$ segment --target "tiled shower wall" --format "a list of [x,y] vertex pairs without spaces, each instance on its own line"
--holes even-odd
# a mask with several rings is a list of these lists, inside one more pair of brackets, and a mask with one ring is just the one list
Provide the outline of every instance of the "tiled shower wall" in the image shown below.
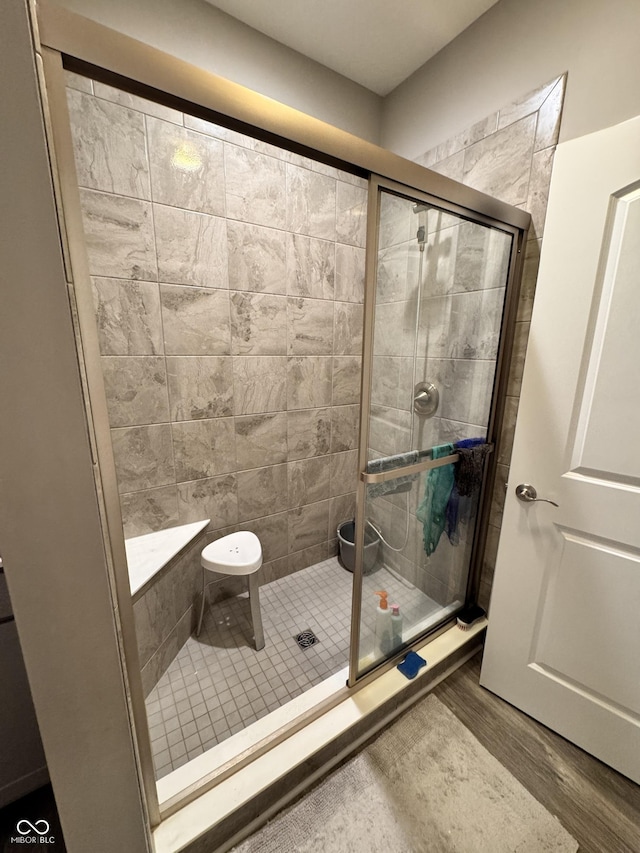
[[542,241],[553,158],[558,137],[566,79],[564,74],[496,112],[416,159],[418,163],[530,212],[533,218],[525,253],[521,295],[518,309],[512,365],[508,387],[505,413],[482,577],[480,603],[488,607],[498,545],[523,370]]
[[323,560],[334,551],[336,524],[354,514],[364,283],[364,254],[367,188],[363,179],[70,73],[68,95],[79,184],[125,534],[129,537],[209,517],[211,531],[254,530],[262,539],[265,561],[264,581]]
[[[388,455],[412,448],[423,449],[464,438],[486,436],[511,244],[509,235],[434,209],[416,215],[411,202],[386,195],[382,200],[373,369],[370,447],[373,455]],[[459,524],[459,543],[452,547],[445,535],[432,556],[424,554],[422,527],[415,514],[424,492],[425,475],[415,481],[409,494],[385,495],[368,502],[368,511],[394,549],[383,545],[384,561],[443,606],[464,595],[473,527]],[[422,418],[412,413],[414,382],[435,383],[440,395],[439,408],[432,418]],[[422,253],[416,235],[419,224],[426,226],[427,240]]]

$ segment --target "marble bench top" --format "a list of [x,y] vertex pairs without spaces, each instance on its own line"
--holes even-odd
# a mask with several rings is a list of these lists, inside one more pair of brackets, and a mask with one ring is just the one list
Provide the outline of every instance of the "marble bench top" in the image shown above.
[[209,518],[204,520],[126,539],[125,544],[131,591],[132,597],[165,565],[200,533],[209,523]]

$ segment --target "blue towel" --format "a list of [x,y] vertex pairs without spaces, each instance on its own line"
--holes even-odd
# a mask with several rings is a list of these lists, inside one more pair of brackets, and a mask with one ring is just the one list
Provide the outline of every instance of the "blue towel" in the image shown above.
[[[418,520],[422,522],[424,547],[425,552],[429,556],[435,551],[441,536],[446,526],[446,512],[454,482],[454,464],[449,464],[430,470],[425,480],[425,490],[424,497],[416,513]],[[454,448],[451,443],[433,447],[431,453],[432,459],[442,458],[454,453]]]

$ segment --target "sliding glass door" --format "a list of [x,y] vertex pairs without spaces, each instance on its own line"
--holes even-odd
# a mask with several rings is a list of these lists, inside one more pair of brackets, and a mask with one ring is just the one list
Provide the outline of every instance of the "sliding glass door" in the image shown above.
[[465,214],[373,181],[365,333],[365,352],[360,449],[360,479],[356,537],[358,548],[354,609],[356,636],[352,656],[352,681],[402,649],[419,636],[444,623],[466,604],[485,463],[494,446],[492,407],[514,241],[514,230],[474,220]]

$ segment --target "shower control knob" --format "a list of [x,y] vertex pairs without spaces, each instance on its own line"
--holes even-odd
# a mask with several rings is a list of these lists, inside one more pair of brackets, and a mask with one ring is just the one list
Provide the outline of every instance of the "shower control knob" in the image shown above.
[[536,502],[546,502],[552,504],[553,506],[560,507],[556,502],[549,499],[538,498],[536,488],[529,484],[520,484],[515,488],[516,497],[520,500],[527,503]]

